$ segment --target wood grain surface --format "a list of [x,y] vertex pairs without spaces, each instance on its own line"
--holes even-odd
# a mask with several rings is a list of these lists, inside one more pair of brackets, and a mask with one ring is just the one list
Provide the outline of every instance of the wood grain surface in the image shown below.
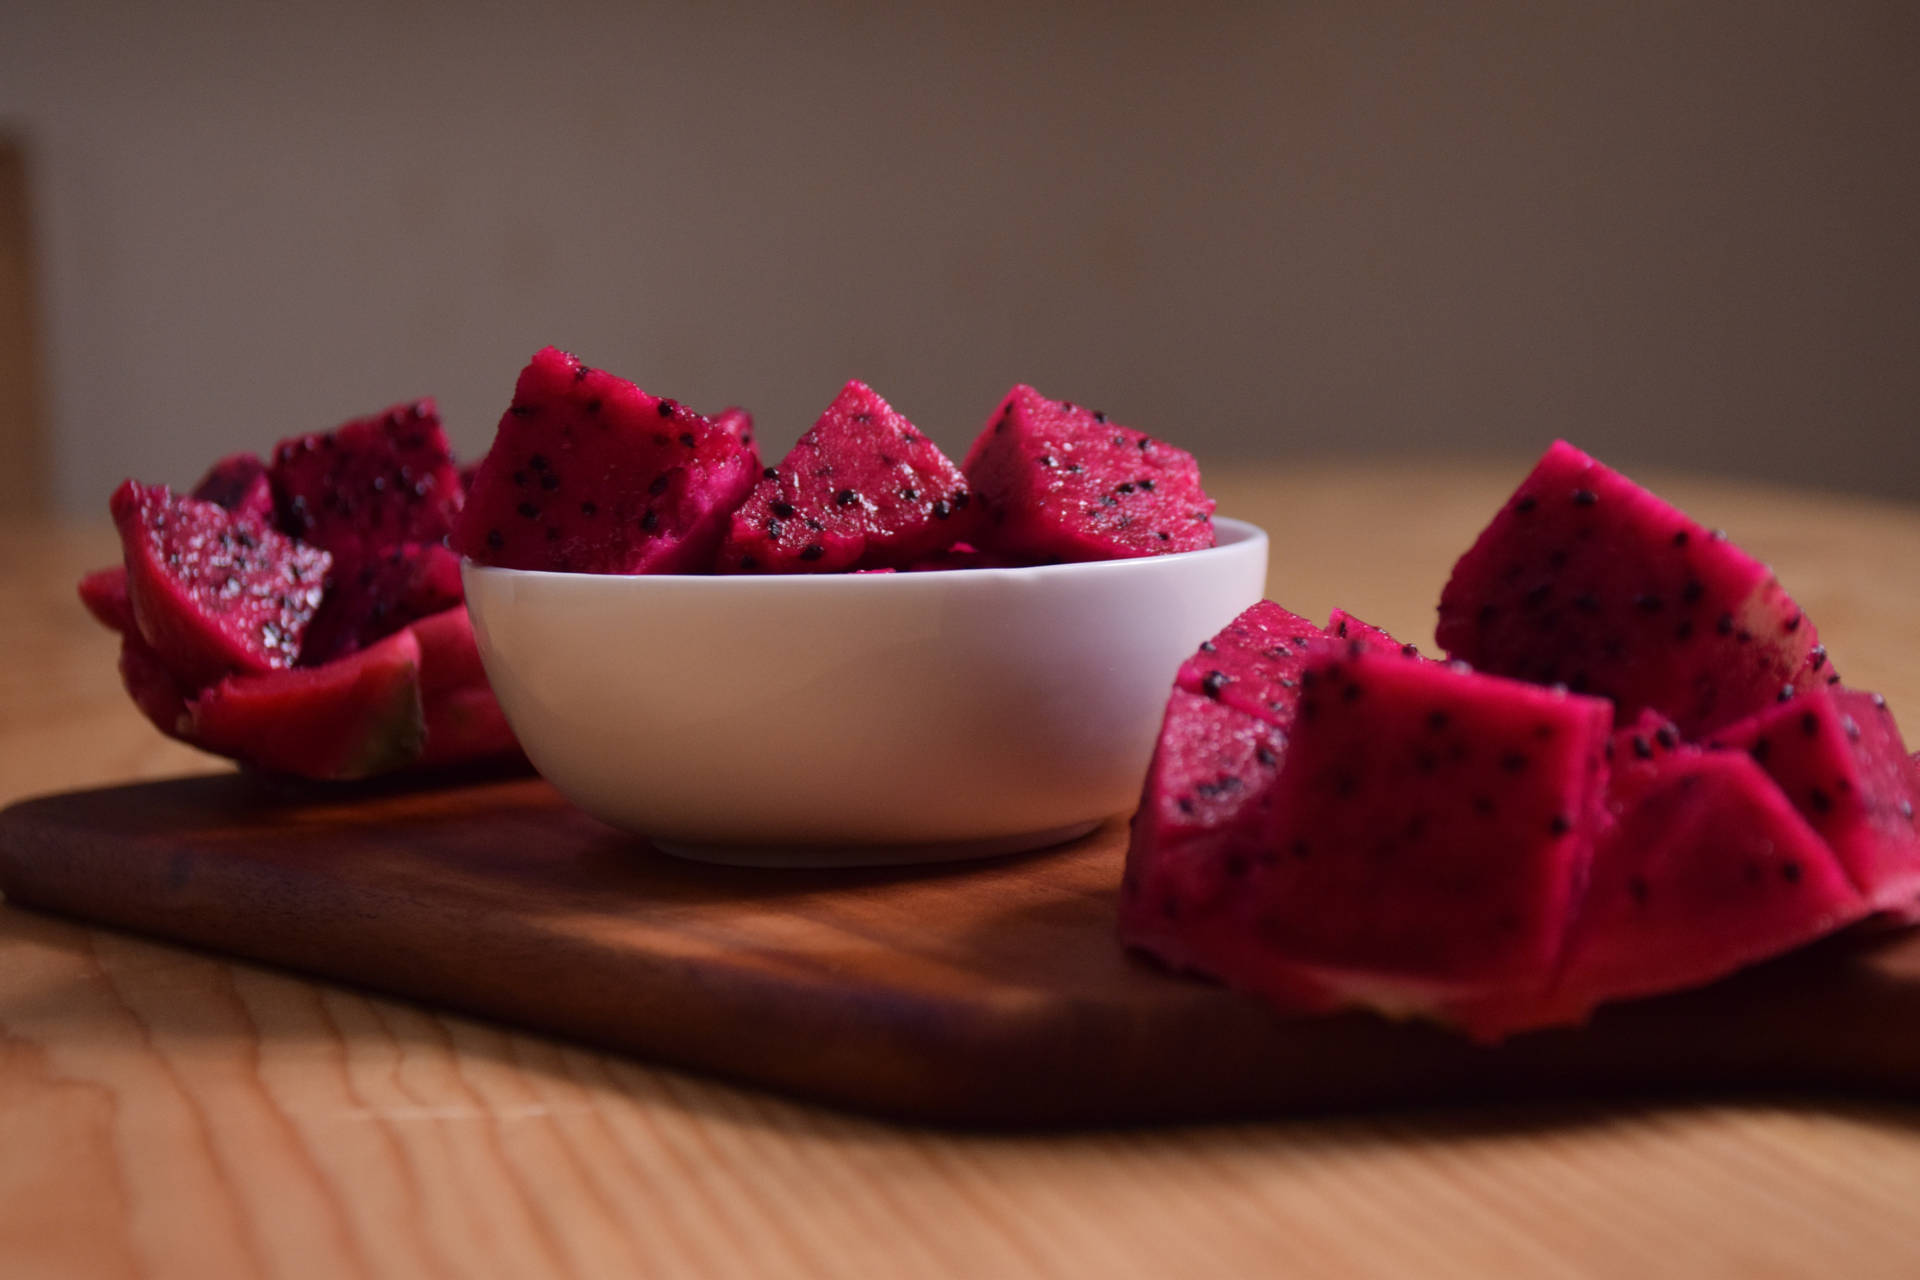
[[[1906,1105],[1792,1098],[1686,1103],[1516,1103],[1356,1117],[1040,1136],[949,1134],[859,1119],[461,1018],[8,908],[0,911],[0,1276],[700,1275],[1909,1276],[1920,1273],[1913,1205],[1920,1192],[1920,1112]],[[1305,613],[1346,608],[1423,639],[1446,567],[1524,467],[1407,466],[1303,468],[1215,480],[1225,511],[1261,522],[1277,535],[1271,594]],[[102,526],[28,524],[0,533],[0,798],[209,769],[207,760],[155,736],[123,701],[113,674],[113,644],[73,604],[71,581],[111,552]],[[1880,688],[1909,720],[1920,703],[1920,512],[1848,500],[1675,480],[1665,490],[1775,563],[1855,683]]]
[[1608,1008],[1584,1028],[1529,1035],[1489,1048],[1432,1027],[1361,1015],[1282,1020],[1259,1002],[1123,954],[1114,937],[1126,829],[1119,821],[1055,851],[942,867],[815,871],[722,867],[682,862],[586,817],[539,778],[448,787],[325,791],[229,775],[66,793],[0,810],[0,885],[11,902],[274,964],[846,1108],[914,1122],[1024,1128],[1252,1117],[1345,1107],[1712,1089],[1725,1094],[1786,1087],[1920,1099],[1920,931],[1856,933],[1692,993]]

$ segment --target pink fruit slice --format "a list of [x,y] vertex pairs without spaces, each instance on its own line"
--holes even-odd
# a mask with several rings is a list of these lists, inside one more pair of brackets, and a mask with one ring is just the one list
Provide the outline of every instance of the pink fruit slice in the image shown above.
[[550,347],[540,351],[520,374],[512,404],[502,418],[492,448],[479,468],[452,540],[455,551],[481,562],[510,568],[616,574],[703,572],[709,568],[730,516],[758,478],[755,454],[736,429],[725,429],[676,401],[654,397],[629,381],[584,365],[572,355]]
[[906,566],[972,535],[979,511],[958,468],[908,420],[864,383],[850,382],[778,466],[767,472],[734,515],[717,563],[721,572],[810,573]]
[[1201,485],[1198,465],[1189,453],[1108,420],[1103,413],[1067,402],[1052,401],[1024,383],[1010,390],[973,444],[965,462],[965,475],[987,510],[986,545],[995,550],[1032,558],[1074,561],[1131,558],[1214,546],[1213,502]]
[[260,672],[291,666],[319,601],[331,560],[326,552],[305,545],[218,506],[129,481],[114,492],[110,506],[122,542],[129,600],[140,636],[182,686],[204,688],[231,672]]
[[332,431],[290,438],[275,447],[271,472],[282,528],[298,538],[344,556],[383,549],[396,544],[440,542],[449,532],[462,501],[460,482],[434,402],[424,398],[346,423]]

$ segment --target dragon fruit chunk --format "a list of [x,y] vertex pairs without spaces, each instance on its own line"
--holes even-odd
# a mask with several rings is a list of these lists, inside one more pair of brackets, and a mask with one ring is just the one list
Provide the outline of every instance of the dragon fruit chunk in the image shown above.
[[[1121,931],[1139,944],[1162,933],[1166,901],[1209,907],[1235,878],[1242,876],[1266,823],[1269,793],[1286,748],[1284,729],[1213,699],[1176,687],[1171,694],[1140,802],[1132,818],[1121,905]],[[1177,939],[1167,937],[1159,944],[1167,950],[1177,946]]]
[[1744,751],[1761,766],[1832,849],[1862,895],[1876,908],[1904,910],[1920,895],[1920,788],[1886,700],[1877,694],[1823,686],[1781,702],[1712,736],[1712,746]]
[[1595,850],[1592,874],[1553,994],[1542,1006],[1516,1018],[1514,1028],[1580,1022],[1600,1003],[1696,987],[1823,936],[1865,915],[1869,909],[1828,847],[1752,760],[1736,753],[1664,748],[1642,733],[1651,754],[1627,759],[1617,752],[1608,801],[1614,824]]
[[1175,677],[1176,688],[1201,695],[1284,728],[1290,723],[1298,691],[1298,677],[1310,642],[1328,638],[1320,628],[1269,600],[1262,600],[1246,609],[1183,663]]
[[343,424],[332,431],[287,439],[275,447],[270,474],[283,530],[296,537],[344,557],[374,551],[403,542],[438,542],[446,536],[463,502],[458,474],[433,399],[421,399]]
[[1828,679],[1814,626],[1760,562],[1565,442],[1556,442],[1457,564],[1440,600],[1437,639],[1443,650],[1480,670],[1613,698],[1623,722],[1650,706],[1673,718],[1688,736],[1698,736],[1772,704],[1783,687],[1807,688]]
[[217,506],[128,480],[111,495],[110,507],[122,541],[129,598],[139,634],[180,684],[201,689],[234,672],[261,672],[293,665],[305,631],[318,606],[331,561],[330,555]]
[[733,516],[716,568],[723,573],[821,573],[864,568],[901,567],[971,536],[979,515],[963,476],[937,446],[868,386],[852,380],[780,464],[765,475]]
[[343,553],[336,562],[327,590],[308,628],[300,653],[301,665],[316,666],[369,645],[417,619],[460,605],[464,595],[457,555],[441,543],[402,543],[376,551],[359,550]]
[[404,629],[371,646],[322,666],[229,677],[187,701],[182,737],[205,750],[239,759],[250,767],[317,780],[348,780],[389,772],[418,762],[427,743],[420,685],[421,649],[413,632]]
[[242,452],[222,458],[210,468],[192,490],[190,496],[198,500],[210,502],[267,524],[274,523],[276,504],[267,466],[256,454]]
[[519,375],[513,401],[501,420],[492,447],[480,467],[450,543],[456,551],[482,563],[511,568],[613,574],[702,572],[708,568],[732,513],[756,482],[755,456],[738,436],[676,401],[654,397],[626,379],[587,366],[566,352],[548,346]]
[[[1122,937],[1177,967],[1196,969],[1297,1012],[1321,1012],[1352,1005],[1458,1022],[1477,1034],[1498,1033],[1475,1007],[1492,993],[1508,1000],[1538,998],[1550,982],[1587,866],[1606,776],[1604,755],[1613,709],[1603,701],[1374,650],[1352,640],[1313,642],[1298,679],[1300,693],[1261,839],[1234,867],[1236,891],[1196,903],[1173,896],[1136,906],[1131,918],[1157,908],[1164,919],[1152,930],[1133,924]],[[1184,882],[1206,884],[1211,878],[1189,869]]]
[[1211,518],[1216,505],[1201,486],[1198,465],[1189,453],[1107,420],[1104,413],[1049,399],[1023,383],[1010,389],[969,451],[963,470],[988,513],[987,544],[993,550],[1032,557],[1076,561],[1130,558],[1211,547],[1216,540]]

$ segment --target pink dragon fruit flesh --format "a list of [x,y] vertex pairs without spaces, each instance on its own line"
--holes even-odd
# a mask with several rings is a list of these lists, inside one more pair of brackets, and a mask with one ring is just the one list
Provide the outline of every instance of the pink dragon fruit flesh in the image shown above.
[[963,470],[987,512],[986,547],[1009,554],[1065,561],[1120,559],[1199,549],[1214,546],[1213,501],[1201,486],[1199,467],[1190,454],[1138,431],[1110,422],[1104,413],[1047,398],[1023,383],[1007,393],[970,449]]
[[1440,600],[1437,640],[1445,652],[1482,670],[1613,698],[1624,723],[1648,706],[1672,717],[1688,735],[1702,734],[1773,704],[1783,688],[1806,688],[1836,678],[1824,662],[1813,624],[1761,563],[1643,489],[1564,442],[1556,442],[1456,566]]
[[1822,686],[1781,702],[1756,715],[1716,732],[1710,741],[1717,747],[1745,751],[1773,780],[1785,796],[1835,852],[1854,885],[1874,907],[1904,911],[1920,898],[1920,788],[1891,712],[1879,694]]
[[463,501],[460,483],[434,401],[422,398],[342,425],[334,430],[287,439],[275,447],[270,475],[283,529],[292,536],[347,558],[398,544],[438,542],[447,535]]
[[242,515],[270,524],[275,521],[275,498],[266,464],[254,453],[237,453],[218,460],[194,487],[189,495],[198,500],[210,502]]
[[110,506],[122,543],[129,601],[140,637],[181,684],[202,688],[233,672],[258,672],[292,666],[319,602],[332,558],[324,551],[304,545],[253,520],[210,504],[127,480],[112,496]]
[[319,665],[372,644],[413,621],[457,606],[464,598],[458,557],[441,543],[402,543],[376,551],[361,550],[345,554],[337,561],[326,592],[307,631],[300,655],[301,665]]
[[868,386],[855,380],[846,384],[828,409],[776,467],[769,469],[734,515],[716,566],[723,573],[817,573],[904,566],[972,536],[979,511],[958,468],[917,428]]
[[626,380],[587,365],[551,346],[539,352],[519,376],[514,396],[475,478],[451,542],[456,551],[482,563],[513,568],[615,574],[703,572],[709,568],[730,517],[759,477],[756,455],[736,429],[726,429],[675,400],[657,398]]

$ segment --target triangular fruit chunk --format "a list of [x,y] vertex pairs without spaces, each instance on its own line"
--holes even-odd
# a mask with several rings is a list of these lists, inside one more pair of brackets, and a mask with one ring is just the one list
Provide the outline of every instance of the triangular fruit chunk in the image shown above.
[[1202,696],[1283,727],[1291,721],[1298,694],[1298,677],[1310,643],[1328,638],[1316,625],[1269,600],[1262,600],[1245,610],[1183,663],[1176,675],[1177,688]]
[[1436,638],[1446,653],[1485,671],[1612,698],[1624,724],[1648,706],[1672,718],[1693,737],[1772,705],[1784,687],[1810,688],[1831,679],[1812,624],[1763,564],[1648,492],[1564,442],[1556,442],[1455,567],[1441,598]]
[[1819,688],[1777,704],[1712,736],[1714,746],[1746,751],[1834,851],[1856,887],[1875,908],[1903,909],[1920,895],[1920,789],[1892,715],[1881,695],[1842,688]]
[[930,439],[863,382],[848,382],[830,406],[776,468],[768,470],[733,517],[717,566],[721,573],[813,573],[904,566],[972,536],[979,512],[962,474]]
[[345,558],[406,542],[438,542],[447,535],[462,504],[461,483],[433,400],[421,399],[343,424],[332,431],[291,438],[275,447],[270,474],[284,531]]
[[426,733],[420,686],[421,647],[411,630],[403,630],[369,647],[323,666],[228,678],[188,702],[184,738],[207,750],[241,760],[251,767],[314,779],[354,779],[387,772],[416,762],[424,751]]
[[674,400],[657,398],[627,380],[583,364],[565,351],[543,348],[519,375],[513,400],[474,479],[450,545],[478,562],[509,568],[611,574],[703,572],[709,567],[730,516],[757,479],[754,453],[739,435]]
[[1103,413],[1068,402],[1054,401],[1023,383],[1009,390],[968,452],[964,470],[987,511],[986,539],[990,549],[1034,558],[1076,561],[1132,558],[1211,547],[1216,541],[1211,519],[1215,504],[1202,488],[1198,466],[1192,455],[1136,430],[1112,423]]
[[122,542],[129,602],[141,637],[178,681],[186,687],[202,688],[233,672],[261,672],[293,665],[305,631],[320,601],[331,556],[213,504],[177,496],[161,486],[145,486],[129,480],[114,492],[109,505]]
[[1807,824],[1758,765],[1742,754],[1684,748],[1669,752],[1651,743],[1652,756],[1627,763],[1619,753],[1610,793],[1613,827],[1595,851],[1592,876],[1549,1009],[1524,1020],[1530,1025],[1580,1021],[1599,1003],[1695,987],[1827,934],[1869,911],[1825,841]]

